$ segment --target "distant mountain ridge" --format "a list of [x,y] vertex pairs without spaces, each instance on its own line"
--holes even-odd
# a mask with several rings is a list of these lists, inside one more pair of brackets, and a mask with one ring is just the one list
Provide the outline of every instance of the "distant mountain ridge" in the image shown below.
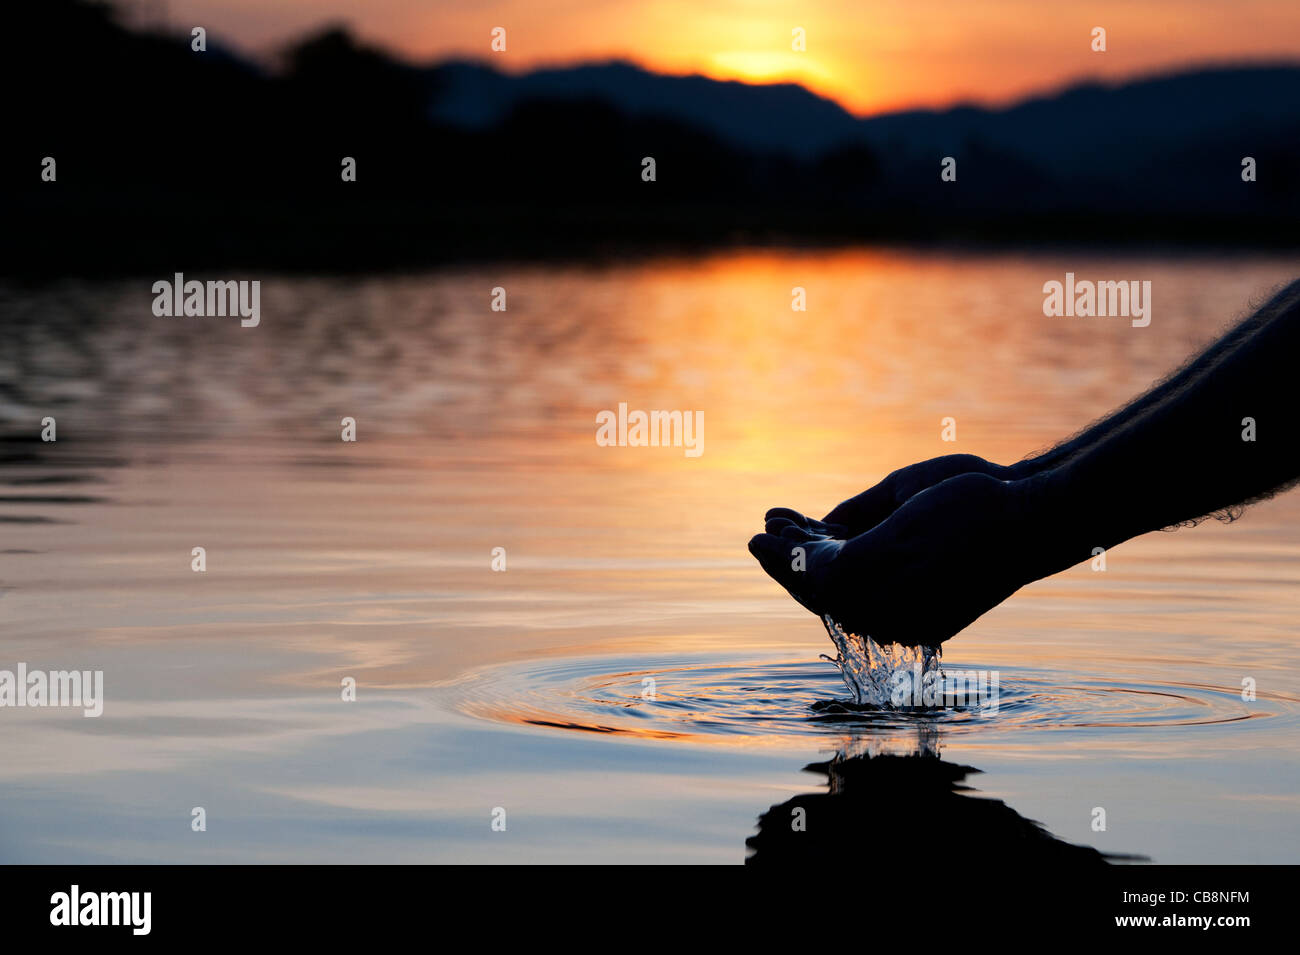
[[1116,146],[1136,150],[1158,142],[1163,147],[1261,132],[1271,139],[1280,127],[1300,125],[1300,67],[1296,66],[1219,67],[1149,77],[1111,85],[1084,83],[1051,94],[1037,96],[1001,109],[961,107],[940,111],[916,111],[888,114],[860,121],[867,143],[878,146],[899,142],[928,152],[977,137],[1032,160],[1064,162],[1078,172],[1090,167],[1102,152]]
[[717,80],[698,75],[677,76],[656,73],[625,61],[583,64],[574,67],[541,69],[518,75],[502,73],[480,62],[448,61],[429,69],[435,91],[432,114],[436,120],[472,128],[485,128],[503,121],[515,106],[529,100],[598,100],[632,116],[659,115],[706,128],[714,135],[739,148],[786,153],[802,158],[819,154],[855,137],[859,121],[835,102],[794,83],[754,85],[736,81]]
[[1278,128],[1280,116],[1300,124],[1300,63],[1209,67],[1145,77],[1115,84],[1084,83],[1032,97],[1006,107],[957,106],[940,110],[911,110],[858,119],[836,103],[797,84],[757,84],[658,74],[622,60],[506,75],[481,62],[449,61],[427,69],[434,91],[431,113],[439,122],[482,129],[503,121],[514,107],[531,100],[597,100],[631,115],[661,115],[699,126],[737,148],[809,158],[837,148],[860,145],[925,157],[956,152],[967,141],[978,140],[1034,162],[1062,163],[1078,174],[1093,168],[1099,154],[1118,146],[1135,150],[1153,142],[1189,144]]
[[[8,228],[0,237],[0,267],[17,273],[98,270],[194,271],[218,263],[272,263],[291,268],[389,268],[464,257],[601,256],[632,250],[791,241],[1165,242],[1300,247],[1300,63],[1196,69],[1108,86],[1088,83],[997,109],[968,106],[860,118],[796,84],[755,85],[696,76],[663,76],[622,61],[504,74],[484,63],[411,64],[365,44],[341,26],[300,38],[270,66],[212,46],[198,57],[185,34],[124,28],[105,4],[86,0],[18,4],[0,39],[0,57],[15,88],[0,186]],[[957,177],[940,178],[943,157],[955,158]],[[1259,177],[1242,177],[1243,156],[1255,159]],[[654,157],[658,177],[644,176],[644,157]]]

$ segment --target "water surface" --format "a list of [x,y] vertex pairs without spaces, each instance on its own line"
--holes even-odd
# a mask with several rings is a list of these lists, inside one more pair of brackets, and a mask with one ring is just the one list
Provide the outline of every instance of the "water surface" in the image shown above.
[[[867,713],[848,708],[824,628],[761,572],[744,547],[773,504],[821,512],[905,463],[957,450],[1009,462],[1077,431],[1166,373],[1296,271],[1285,259],[850,250],[744,252],[597,266],[513,265],[346,279],[239,274],[262,280],[262,323],[153,317],[149,277],[0,290],[0,667],[103,669],[108,701],[99,720],[68,710],[0,709],[0,859],[7,861],[743,861],[761,814],[864,772],[878,783],[839,827],[872,826],[872,799],[961,780],[1072,845],[1166,862],[1293,862],[1299,834],[1296,636],[1300,501],[1294,493],[1253,508],[1240,522],[1151,535],[1112,550],[1103,574],[1084,565],[1027,588],[946,645],[943,666],[999,671],[1004,692],[997,715]],[[1152,280],[1154,316],[1146,329],[1119,319],[1046,319],[1041,285],[1064,275]],[[703,411],[705,449],[597,447],[595,414],[618,407]],[[946,791],[926,809],[993,847],[1011,838]],[[58,419],[58,442],[36,441],[43,416]],[[342,417],[356,418],[359,441],[340,442]],[[958,442],[940,441],[940,419],[957,419]],[[790,311],[792,287],[807,289],[808,312]],[[192,547],[207,548],[207,572],[191,572]],[[508,289],[508,311],[489,309],[494,286]],[[206,808],[207,832],[190,831],[194,806]],[[357,681],[356,702],[340,700],[345,677]],[[1242,701],[1242,679],[1255,680],[1258,699]],[[506,832],[490,828],[495,808],[506,809]],[[506,548],[506,571],[491,569],[495,547]]]

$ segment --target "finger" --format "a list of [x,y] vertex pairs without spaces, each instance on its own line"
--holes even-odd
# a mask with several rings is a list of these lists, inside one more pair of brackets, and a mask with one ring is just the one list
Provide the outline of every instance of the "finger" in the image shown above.
[[766,533],[779,536],[786,527],[796,527],[804,530],[803,525],[797,524],[790,519],[785,517],[769,517],[765,525],[765,529]]
[[807,526],[809,519],[803,514],[791,508],[781,507],[777,507],[768,510],[765,515],[765,521],[770,522],[774,520],[784,520],[802,526]]
[[820,535],[814,533],[806,528],[791,524],[787,524],[781,528],[778,534],[782,539],[797,543],[806,542],[813,539],[820,539]]
[[859,534],[874,527],[889,517],[899,507],[892,487],[883,481],[858,495],[843,502],[827,514],[822,520],[825,524],[842,526],[851,530],[851,534]]
[[810,530],[827,538],[846,539],[853,536],[850,528],[844,525],[827,523],[813,519],[809,519],[808,524]]

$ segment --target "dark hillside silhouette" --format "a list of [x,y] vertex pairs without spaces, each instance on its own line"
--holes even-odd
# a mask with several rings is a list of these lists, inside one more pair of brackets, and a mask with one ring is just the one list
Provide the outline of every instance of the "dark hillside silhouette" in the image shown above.
[[[314,269],[401,267],[466,256],[590,255],[695,243],[874,239],[1063,241],[1169,239],[1208,243],[1294,244],[1300,196],[1300,70],[1280,67],[1209,71],[1109,88],[1083,87],[1000,111],[965,108],[862,119],[795,85],[760,86],[657,75],[627,64],[599,64],[509,77],[476,64],[410,65],[359,43],[341,28],[328,29],[289,47],[272,67],[254,64],[222,48],[220,34],[209,32],[207,52],[191,51],[188,34],[137,33],[118,24],[110,6],[75,0],[15,6],[0,42],[11,98],[3,182],[5,271],[15,274],[200,268],[232,263]],[[1240,181],[1243,155],[1258,159],[1260,182]],[[958,182],[940,182],[940,159],[958,159]],[[344,156],[357,159],[358,181],[339,180]],[[44,156],[57,159],[57,182],[39,179]],[[641,181],[641,160],[656,159],[657,182]]]

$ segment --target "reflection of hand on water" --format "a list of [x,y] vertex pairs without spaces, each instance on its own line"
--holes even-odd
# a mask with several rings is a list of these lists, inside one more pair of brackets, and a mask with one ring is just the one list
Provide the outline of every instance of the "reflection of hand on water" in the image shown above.
[[975,795],[965,783],[966,778],[980,770],[939,759],[939,728],[927,722],[910,740],[902,733],[886,738],[870,734],[846,740],[830,761],[811,764],[804,770],[826,776],[827,792],[802,793],[772,807],[759,816],[757,834],[747,839],[748,864],[835,864],[866,859],[918,861],[931,851],[930,842],[946,833],[960,845],[977,846],[982,858],[1006,865],[1055,864],[1098,867],[1113,861],[1146,861],[1144,857],[1103,854],[1094,848],[1063,842],[1001,801]]

